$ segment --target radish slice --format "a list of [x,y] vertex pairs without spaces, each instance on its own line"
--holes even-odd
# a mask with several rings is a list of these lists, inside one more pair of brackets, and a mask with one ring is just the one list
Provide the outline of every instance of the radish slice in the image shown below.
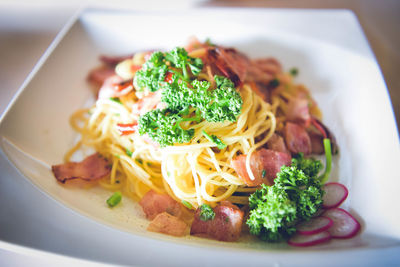
[[288,244],[293,246],[304,247],[310,246],[322,243],[327,241],[331,239],[331,236],[329,232],[325,231],[317,234],[312,235],[308,235],[296,234],[293,236],[288,240]]
[[354,237],[360,229],[361,225],[351,214],[344,210],[340,208],[334,208],[326,211],[323,215],[329,217],[333,222],[333,226],[328,230],[331,235],[335,238],[342,238],[342,239]]
[[339,206],[346,199],[348,195],[348,189],[343,185],[339,183],[331,182],[333,183],[326,183],[323,187],[323,191],[324,189],[325,193],[323,197],[323,207],[327,209],[331,208],[335,208]]
[[325,231],[330,228],[333,224],[333,222],[330,218],[323,216],[319,216],[321,217],[316,217],[306,222],[303,222],[299,224],[296,228],[297,228],[297,233],[304,235],[311,235],[319,233]]

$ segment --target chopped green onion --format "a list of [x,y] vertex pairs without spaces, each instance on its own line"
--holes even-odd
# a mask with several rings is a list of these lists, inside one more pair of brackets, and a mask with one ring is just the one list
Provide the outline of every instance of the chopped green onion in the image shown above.
[[136,161],[137,162],[140,164],[143,164],[143,160],[139,158],[135,159]]
[[265,178],[266,174],[266,170],[264,170],[266,169],[262,170],[262,178]]
[[219,149],[224,149],[226,146],[226,144],[221,141],[217,136],[213,135],[209,136],[211,135],[207,134],[204,130],[202,132],[205,137],[211,142],[215,143]]
[[276,79],[271,80],[269,84],[269,88],[270,86],[272,89],[278,87],[280,85],[280,81],[279,80],[275,78]]
[[127,148],[126,149],[126,154],[130,157],[132,157],[133,152],[131,151]]
[[321,182],[321,184],[325,184],[327,181],[328,180],[332,165],[332,156],[331,147],[331,143],[329,138],[324,138],[323,141],[325,153],[326,161],[326,167],[324,172],[319,178]]
[[206,204],[202,204],[200,207],[200,220],[204,221],[213,220],[215,216],[215,212],[214,211],[211,207],[210,205]]
[[121,192],[118,191],[114,193],[111,197],[107,199],[106,203],[107,203],[109,207],[114,207],[118,204],[119,204],[122,198],[122,196]]
[[193,209],[193,208],[192,204],[185,200],[182,200],[182,204],[188,208],[189,209]]
[[112,97],[109,99],[117,103],[122,104],[122,103],[118,97]]
[[216,45],[212,43],[210,38],[208,37],[205,42],[205,43],[210,46],[214,46]]
[[293,76],[297,76],[298,74],[298,69],[294,67],[290,69],[289,73]]

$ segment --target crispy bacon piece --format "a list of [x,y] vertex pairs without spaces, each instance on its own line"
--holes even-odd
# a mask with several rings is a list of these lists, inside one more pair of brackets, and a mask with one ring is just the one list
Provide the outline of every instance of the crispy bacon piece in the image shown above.
[[251,81],[249,83],[251,87],[252,90],[266,102],[269,103],[270,101],[270,90],[268,90],[267,86],[266,86],[262,84]]
[[112,76],[115,75],[115,66],[120,62],[126,59],[132,58],[133,55],[121,56],[107,56],[103,55],[99,58],[103,65],[90,71],[87,80],[96,87],[96,93],[98,89],[99,90],[107,79]]
[[311,120],[311,125],[307,130],[310,136],[312,145],[312,152],[317,154],[321,154],[324,153],[324,150],[322,142],[323,138],[329,138],[331,142],[332,149],[332,153],[335,154],[338,152],[338,147],[335,136],[333,134],[329,129],[327,126],[326,126],[320,121],[314,117],[312,117]]
[[305,95],[301,94],[300,93],[297,97],[293,97],[289,99],[287,109],[286,115],[288,120],[294,122],[296,122],[303,125],[307,128],[310,124],[311,120],[311,116],[309,110],[309,101]]
[[102,86],[106,79],[114,75],[115,75],[115,73],[114,68],[110,68],[106,66],[103,66],[99,67],[90,71],[87,79],[90,83],[99,88]]
[[323,154],[324,152],[323,140],[323,136],[313,131],[308,131],[308,134],[310,138],[312,151],[313,154]]
[[248,74],[246,78],[246,81],[252,81],[266,85],[268,85],[272,80],[276,78],[277,74],[281,73],[282,72],[282,68],[279,62],[274,58],[265,58],[261,59],[256,59],[251,61],[248,67]]
[[174,216],[179,217],[182,215],[182,206],[170,196],[166,194],[161,194],[157,193],[153,190],[149,190],[142,198],[139,203],[141,205],[144,212],[149,220],[153,220],[158,214],[165,212]]
[[200,208],[196,209],[194,220],[192,224],[190,234],[215,239],[222,241],[236,241],[239,239],[241,232],[244,214],[239,208],[228,201],[222,201],[219,205],[214,208],[215,215],[214,219],[206,221],[202,221],[200,218]]
[[312,150],[310,137],[304,127],[298,124],[290,122],[287,122],[284,129],[284,133],[286,144],[290,152],[294,154],[300,153],[301,152],[305,154],[306,155],[310,154]]
[[98,98],[101,99],[107,99],[113,97],[119,97],[127,94],[133,90],[133,88],[132,81],[125,81],[120,77],[117,75],[112,75],[105,80],[99,91]]
[[245,55],[232,48],[225,48],[218,46],[210,47],[207,52],[207,59],[206,61],[217,69],[225,76],[232,80],[236,86],[240,85],[245,79],[247,74],[247,69],[250,61]]
[[186,235],[189,231],[189,226],[182,220],[177,217],[170,214],[166,212],[163,212],[159,214],[152,220],[147,229],[148,231],[157,232],[169,235],[180,237]]
[[96,153],[90,156],[89,156],[80,162],[70,162],[62,164],[52,166],[52,171],[56,178],[59,182],[64,183],[69,180],[77,179],[81,179],[86,181],[90,181],[97,180],[102,178],[110,173],[111,169],[109,162],[98,153]]
[[269,140],[267,142],[267,147],[272,150],[285,153],[290,154],[290,153],[285,144],[283,137],[277,134],[273,134]]
[[250,167],[256,180],[251,180],[245,166],[246,159],[246,155],[241,155],[236,157],[232,162],[233,167],[240,178],[244,181],[246,185],[251,186],[258,186],[262,184],[272,185],[277,173],[278,173],[283,165],[290,165],[291,161],[291,157],[290,154],[263,148],[251,154]]

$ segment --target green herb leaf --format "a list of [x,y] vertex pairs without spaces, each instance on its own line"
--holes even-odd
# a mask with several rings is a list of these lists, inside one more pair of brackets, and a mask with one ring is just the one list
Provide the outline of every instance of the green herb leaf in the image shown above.
[[266,169],[262,170],[262,178],[265,178],[266,174],[266,170],[264,170]]
[[323,167],[321,162],[320,160],[316,160],[313,158],[304,158],[304,153],[300,153],[292,157],[292,165],[303,171],[305,174],[311,177],[316,177]]
[[276,79],[271,80],[268,86],[272,89],[273,89],[279,86],[280,85],[280,81],[279,80],[275,78]]
[[127,148],[126,149],[126,154],[130,157],[132,157],[133,152],[131,151]]
[[289,72],[292,76],[297,76],[298,74],[298,69],[294,67],[290,69]]
[[214,211],[211,207],[210,205],[206,204],[202,204],[200,207],[200,220],[204,221],[213,220],[215,216],[215,212]]
[[213,44],[210,38],[206,38],[205,43],[210,46],[215,46],[214,42]]
[[109,99],[117,103],[122,104],[122,103],[118,97],[112,97]]
[[188,208],[189,209],[193,209],[193,208],[192,204],[185,200],[182,200],[182,204]]
[[211,135],[207,134],[204,130],[202,132],[205,137],[211,142],[215,143],[219,149],[224,149],[226,146],[226,144],[221,141],[217,136],[213,135],[209,136]]
[[326,168],[324,172],[319,178],[322,184],[325,184],[329,178],[330,172],[331,172],[332,160],[331,143],[329,138],[324,138],[323,141],[325,153],[326,161]]
[[312,159],[304,159],[301,154],[299,158],[294,159],[291,166],[283,166],[274,181],[274,186],[262,185],[261,189],[256,190],[249,198],[250,215],[246,222],[250,229],[250,233],[258,236],[263,240],[270,242],[275,242],[287,239],[296,232],[295,225],[299,222],[308,220],[321,208],[323,192],[320,181],[316,176],[320,167],[320,163],[315,163],[316,161]]
[[122,199],[122,195],[121,192],[118,191],[114,193],[111,197],[107,199],[106,203],[107,203],[109,207],[114,207],[118,204],[119,204]]
[[[138,71],[135,76],[136,84],[141,88],[147,88],[151,91],[162,89],[162,100],[168,107],[162,110],[158,109],[147,112],[139,118],[138,128],[141,135],[148,134],[151,139],[156,142],[162,147],[168,146],[178,143],[186,143],[190,141],[194,134],[194,129],[183,129],[180,124],[187,121],[200,122],[205,119],[210,122],[236,121],[241,112],[243,101],[239,93],[236,89],[232,81],[225,77],[221,76],[214,76],[217,88],[211,91],[209,81],[200,81],[190,76],[187,68],[190,68],[192,74],[196,76],[200,73],[203,67],[202,59],[190,57],[185,49],[178,47],[167,53],[157,52],[153,53],[149,60],[143,65],[142,70]],[[225,147],[222,142],[218,144],[220,148]],[[164,80],[168,73],[168,81]]]

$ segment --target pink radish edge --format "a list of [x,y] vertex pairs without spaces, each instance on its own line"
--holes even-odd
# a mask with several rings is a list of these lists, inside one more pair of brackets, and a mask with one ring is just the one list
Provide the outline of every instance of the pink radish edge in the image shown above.
[[316,245],[330,240],[331,239],[331,235],[329,232],[325,231],[326,232],[321,232],[317,234],[311,235],[306,235],[296,234],[290,238],[287,242],[290,245],[300,247],[306,247]]
[[302,235],[311,235],[326,231],[327,230],[333,225],[333,220],[328,217],[324,216],[320,216],[318,217],[312,218],[311,220],[302,223],[297,226],[297,233],[301,234]]
[[348,212],[343,209],[339,208],[333,208],[326,211],[323,215],[330,218],[333,222],[333,226],[327,230],[333,238],[345,239],[354,237],[359,231],[361,227],[360,223]]
[[327,183],[323,186],[323,190],[327,193],[323,196],[323,208],[329,209],[331,208],[335,208],[342,204],[347,197],[349,192],[347,188],[342,184],[334,182],[329,182],[331,183]]

